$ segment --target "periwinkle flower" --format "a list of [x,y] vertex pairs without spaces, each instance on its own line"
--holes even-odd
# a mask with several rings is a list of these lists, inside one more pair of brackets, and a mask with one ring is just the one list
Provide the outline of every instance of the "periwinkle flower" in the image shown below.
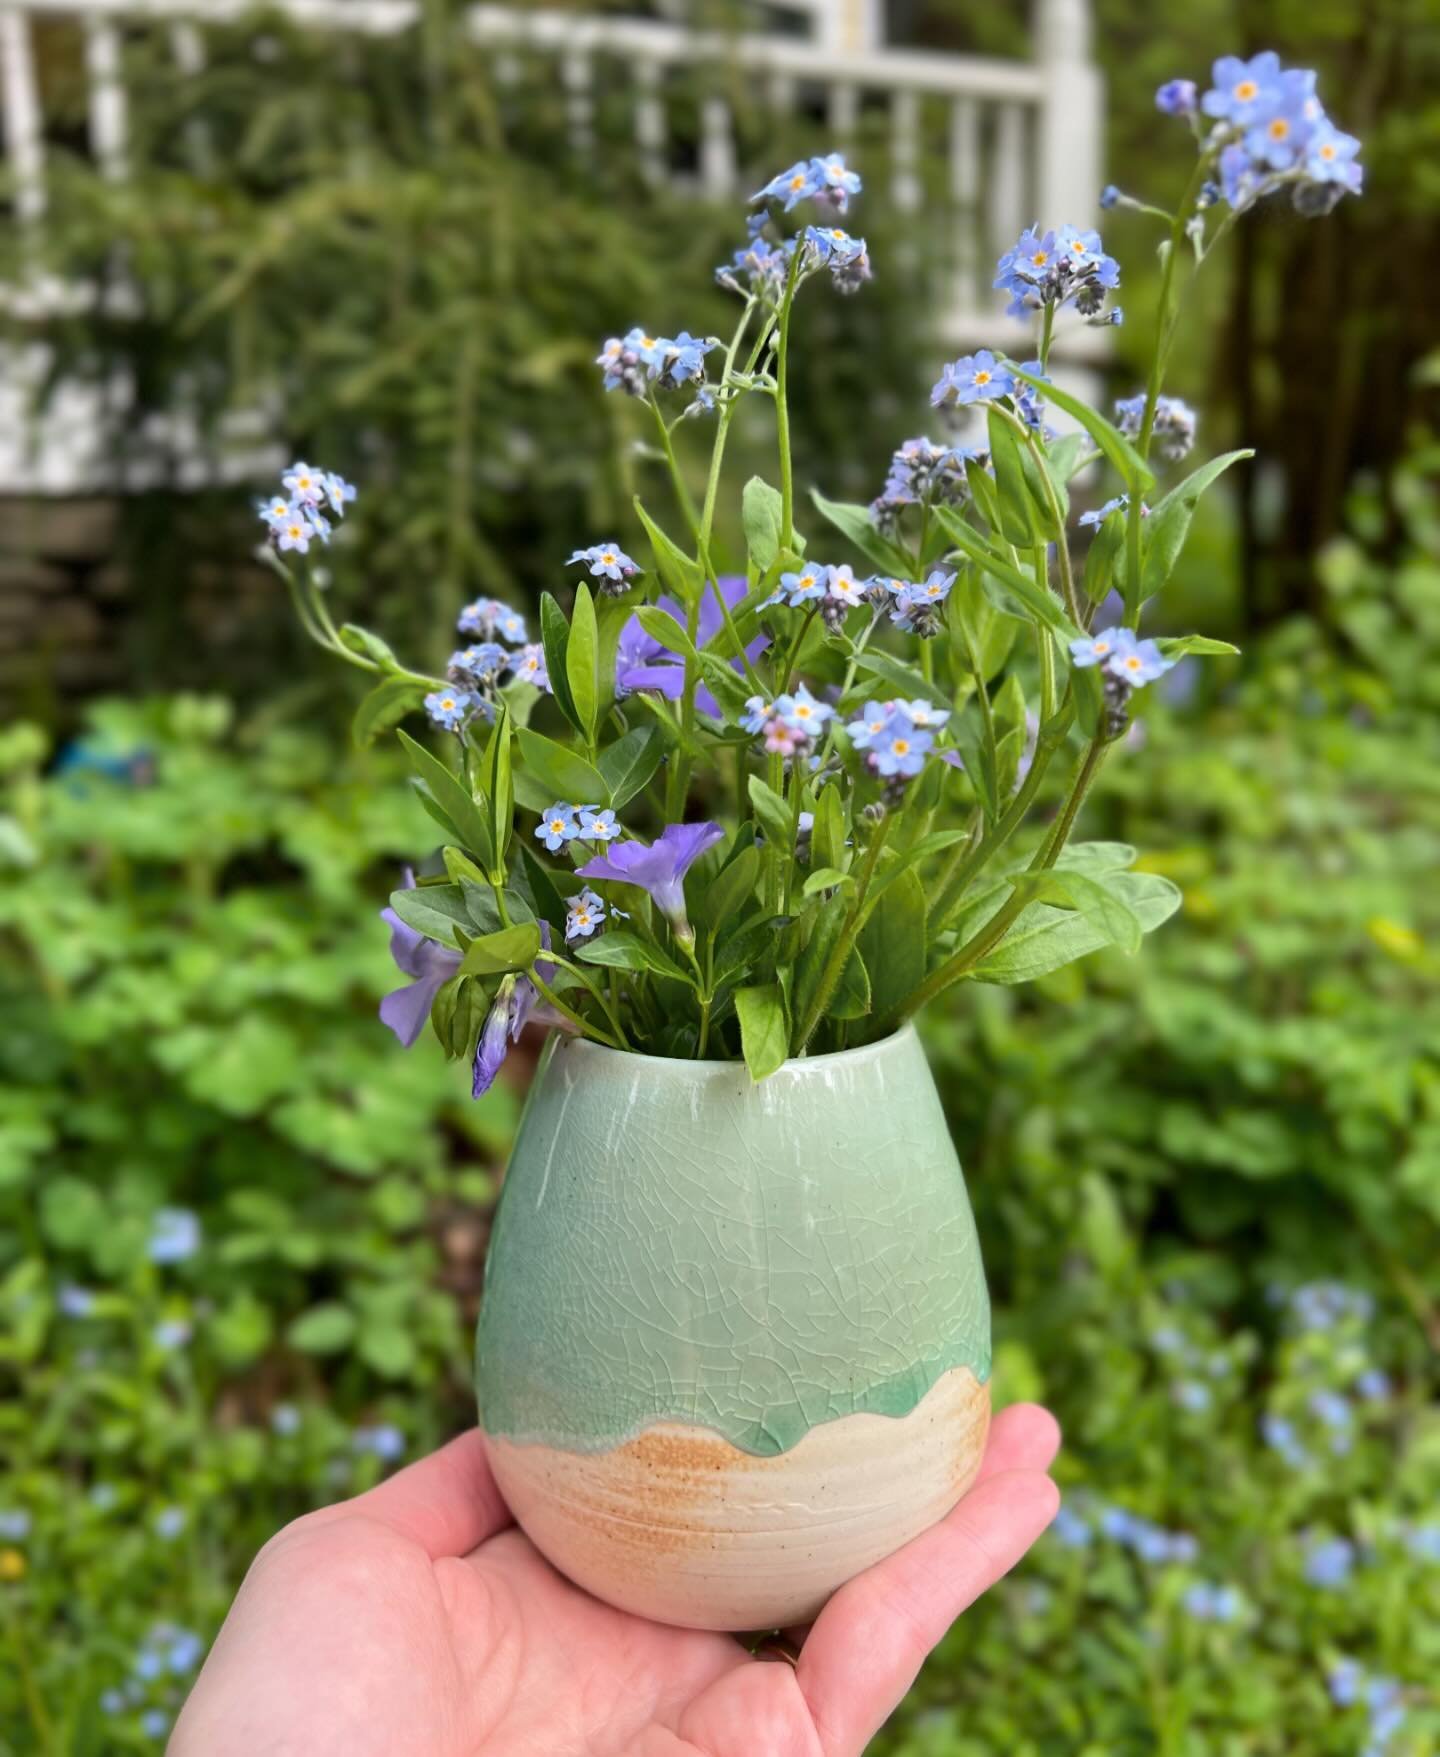
[[1211,1407],[1213,1399],[1211,1388],[1202,1381],[1189,1380],[1176,1383],[1173,1391],[1174,1401],[1183,1409],[1192,1413],[1203,1413]]
[[1197,1582],[1186,1590],[1181,1602],[1187,1614],[1199,1621],[1230,1623],[1238,1621],[1244,1606],[1239,1593],[1233,1587]]
[[157,1739],[164,1737],[170,1728],[170,1715],[160,1708],[151,1708],[144,1711],[140,1717],[140,1729],[149,1737]]
[[1277,1452],[1293,1467],[1302,1467],[1309,1462],[1309,1455],[1300,1442],[1293,1423],[1286,1418],[1272,1413],[1263,1416],[1260,1424],[1262,1437],[1269,1448]]
[[[427,938],[404,922],[389,906],[379,914],[391,929],[390,952],[394,963],[412,981],[382,998],[379,1009],[380,1019],[406,1048],[414,1044],[424,1027],[439,989],[457,973],[461,960],[461,953]],[[402,888],[414,889],[412,875],[407,871],[405,877],[412,882]]]
[[156,1324],[152,1331],[152,1339],[155,1345],[163,1351],[172,1352],[183,1348],[189,1341],[193,1333],[191,1323],[182,1319],[167,1319]]
[[1356,1394],[1367,1401],[1375,1402],[1387,1400],[1393,1395],[1393,1385],[1389,1376],[1382,1368],[1372,1367],[1362,1372],[1355,1382],[1354,1389]]
[[1324,1425],[1336,1429],[1348,1429],[1353,1423],[1353,1412],[1345,1397],[1325,1388],[1312,1393],[1308,1400],[1308,1408]]
[[[477,1100],[490,1090],[511,1045],[516,1041],[535,1010],[539,995],[534,981],[526,973],[510,973],[501,977],[491,1007],[478,1037],[472,1072],[472,1098]],[[534,966],[535,976],[547,984],[555,972],[553,963],[537,957]],[[541,945],[546,951],[551,947],[551,937],[549,923],[541,920],[539,927]]]
[[199,1217],[190,1210],[172,1207],[158,1209],[154,1216],[147,1251],[150,1261],[160,1265],[172,1265],[183,1261],[194,1255],[200,1246],[202,1231]]
[[657,840],[650,844],[634,839],[613,844],[607,852],[578,869],[578,876],[589,879],[610,880],[635,885],[647,891],[671,925],[677,940],[683,945],[693,945],[695,935],[687,920],[683,883],[685,873],[700,856],[725,837],[723,827],[713,822],[668,825]]
[[270,1411],[269,1424],[273,1432],[282,1437],[291,1436],[298,1432],[302,1422],[301,1412],[295,1405],[288,1403],[278,1403]]
[[[644,629],[637,616],[630,619],[621,632],[616,655],[616,691],[621,697],[632,692],[653,690],[673,702],[682,698],[685,679],[685,661]],[[713,582],[707,586],[699,608],[696,635],[696,645],[704,649],[719,634],[725,618]],[[748,595],[748,581],[742,576],[720,576],[718,586],[726,607],[732,610]],[[718,720],[724,716],[712,692],[702,683],[696,688],[695,701],[700,711]],[[686,611],[674,598],[662,595],[656,603],[683,625]],[[763,632],[748,643],[744,652],[752,663],[770,644]],[[731,669],[742,672],[742,660],[731,658]]]
[[95,1296],[90,1290],[68,1283],[60,1288],[56,1297],[57,1308],[66,1317],[83,1318],[90,1316],[94,1312]]

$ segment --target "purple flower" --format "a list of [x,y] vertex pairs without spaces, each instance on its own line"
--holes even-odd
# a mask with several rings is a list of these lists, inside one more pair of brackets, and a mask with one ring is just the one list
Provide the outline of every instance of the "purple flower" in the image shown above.
[[[616,685],[619,694],[652,689],[669,700],[679,700],[683,692],[685,668],[683,659],[646,632],[635,616],[623,628],[617,648]],[[720,630],[724,619],[713,585],[708,585],[700,606],[696,638],[697,647],[705,647]],[[746,595],[748,587],[744,576],[721,576],[718,582],[726,606],[732,610]],[[724,718],[715,697],[702,683],[696,688],[696,707],[715,719]],[[674,599],[663,595],[657,603],[683,625],[686,612]],[[745,649],[747,658],[753,662],[768,646],[768,637],[761,633]],[[739,672],[744,669],[739,659],[731,659],[732,668]]]
[[[439,989],[454,975],[462,959],[459,951],[441,945],[408,926],[391,907],[380,911],[380,916],[391,928],[390,953],[397,967],[412,980],[406,985],[385,995],[380,1004],[379,1017],[404,1047],[411,1047],[422,1032]],[[405,889],[414,889],[413,875],[407,868]]]
[[633,839],[615,844],[607,852],[578,869],[578,876],[589,879],[606,879],[635,885],[647,891],[670,922],[677,938],[682,944],[693,944],[694,935],[686,916],[683,880],[686,871],[703,853],[723,838],[724,832],[719,823],[670,824],[652,845]]
[[[472,1075],[472,1098],[479,1099],[490,1089],[512,1043],[517,1041],[536,1006],[538,991],[528,974],[519,973],[503,976],[477,1042]],[[553,963],[537,958],[534,968],[541,981],[549,983],[554,970]],[[541,920],[539,930],[542,947],[549,951],[551,940],[549,923]]]
[[1158,111],[1165,114],[1180,115],[1192,113],[1197,109],[1198,95],[1196,82],[1186,79],[1172,79],[1159,86],[1155,95],[1155,104]]

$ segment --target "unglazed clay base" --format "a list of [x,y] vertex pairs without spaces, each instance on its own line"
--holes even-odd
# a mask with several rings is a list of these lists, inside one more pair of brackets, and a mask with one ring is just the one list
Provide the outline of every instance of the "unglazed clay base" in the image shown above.
[[933,1525],[955,1505],[977,1474],[989,1424],[990,1388],[964,1366],[945,1372],[908,1416],[852,1414],[815,1426],[785,1453],[763,1457],[741,1450],[709,1428],[665,1420],[611,1450],[572,1452],[490,1436],[489,1453],[496,1480],[519,1522],[536,1546],[574,1582],[621,1609],[669,1624],[719,1630],[760,1630],[809,1621],[838,1587]]

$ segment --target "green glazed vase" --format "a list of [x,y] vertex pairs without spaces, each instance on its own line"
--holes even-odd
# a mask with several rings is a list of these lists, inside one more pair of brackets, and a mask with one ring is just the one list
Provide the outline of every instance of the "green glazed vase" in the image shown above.
[[974,1479],[989,1422],[990,1311],[972,1212],[933,1079],[913,1027],[882,1042],[839,1054],[794,1060],[756,1086],[742,1064],[642,1057],[571,1039],[553,1042],[538,1071],[502,1189],[476,1339],[480,1417],[499,1484],[523,1529],[556,1567],[601,1599],[660,1621],[717,1629],[762,1629],[809,1620],[837,1587],[944,1516]]

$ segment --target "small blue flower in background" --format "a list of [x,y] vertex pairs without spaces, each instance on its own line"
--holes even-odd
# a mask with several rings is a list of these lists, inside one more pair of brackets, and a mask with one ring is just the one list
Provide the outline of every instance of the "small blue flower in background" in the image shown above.
[[1290,1316],[1300,1331],[1324,1332],[1332,1329],[1343,1320],[1351,1318],[1367,1323],[1374,1314],[1374,1301],[1368,1293],[1335,1281],[1317,1281],[1303,1284],[1291,1290],[1288,1296],[1281,1289],[1280,1298],[1282,1303],[1287,1303]]
[[517,680],[531,683],[542,690],[549,691],[550,683],[543,646],[537,643],[523,645],[519,652],[512,656],[513,671]]
[[1164,114],[1181,115],[1194,113],[1198,107],[1198,88],[1194,81],[1186,79],[1173,79],[1162,84],[1157,90],[1155,96],[1156,109]]
[[1292,1422],[1283,1416],[1267,1413],[1260,1422],[1262,1437],[1269,1448],[1277,1452],[1292,1466],[1301,1467],[1309,1462],[1309,1454],[1301,1444]]
[[456,730],[461,726],[476,703],[469,692],[457,688],[428,692],[424,699],[424,706],[432,722],[447,730]]
[[113,1484],[106,1482],[94,1484],[88,1493],[88,1501],[99,1511],[107,1511],[113,1508],[118,1500],[118,1494]]
[[1347,1707],[1359,1701],[1365,1673],[1359,1662],[1348,1656],[1341,1656],[1327,1673],[1327,1686],[1333,1702],[1338,1706]]
[[739,723],[744,730],[756,735],[761,733],[774,712],[774,703],[761,696],[755,695],[747,699],[744,712]]
[[1107,501],[1098,508],[1091,509],[1080,514],[1077,523],[1082,527],[1098,530],[1105,520],[1118,511],[1128,509],[1129,499],[1128,495],[1122,494]]
[[176,1538],[185,1530],[187,1523],[187,1515],[184,1509],[174,1506],[163,1508],[153,1520],[153,1527],[157,1535],[168,1540]]
[[534,833],[536,837],[543,840],[547,849],[552,852],[558,851],[565,843],[576,838],[580,834],[574,806],[557,801],[542,814],[540,823]]
[[288,1403],[278,1403],[270,1411],[269,1424],[273,1432],[283,1437],[290,1436],[299,1431],[302,1421],[301,1412],[295,1405]]
[[31,1514],[22,1509],[0,1510],[0,1537],[11,1542],[20,1542],[27,1538],[32,1528]]
[[1315,1540],[1307,1547],[1303,1564],[1304,1577],[1310,1584],[1327,1589],[1345,1585],[1351,1576],[1356,1558],[1355,1546],[1349,1540],[1341,1538]]
[[1358,138],[1338,130],[1328,118],[1322,118],[1313,129],[1304,148],[1304,169],[1307,176],[1320,183],[1334,182],[1358,192],[1361,185],[1362,170],[1355,162],[1361,146]]
[[1099,198],[1099,206],[1104,210],[1109,210],[1115,208],[1122,198],[1122,192],[1116,184],[1107,184],[1102,188]]
[[187,1209],[168,1207],[157,1210],[153,1218],[147,1254],[153,1263],[164,1265],[179,1263],[194,1255],[199,1248],[201,1240],[201,1225],[197,1214]]
[[95,1303],[95,1295],[89,1290],[73,1284],[68,1284],[61,1287],[57,1294],[57,1307],[64,1316],[82,1318],[92,1315]]
[[579,806],[580,839],[595,842],[607,842],[622,833],[622,826],[617,822],[613,809]]
[[1104,252],[1099,232],[1065,225],[1042,233],[1036,228],[1027,229],[998,262],[993,288],[1012,294],[1006,314],[1021,318],[1043,306],[1059,307],[1074,298],[1078,309],[1088,317],[1100,311],[1106,292],[1119,287],[1119,263]]
[[640,572],[636,564],[615,542],[602,542],[589,547],[575,550],[569,557],[567,564],[586,563],[592,576],[603,577],[613,581],[628,581]]
[[271,522],[271,528],[278,549],[287,552],[307,553],[311,539],[318,534],[310,519],[301,511],[291,508],[281,520]]
[[[1198,418],[1194,410],[1180,398],[1161,396],[1157,399],[1152,432],[1165,457],[1174,460],[1182,459],[1192,449],[1195,442]],[[1146,398],[1143,392],[1131,397],[1118,399],[1114,406],[1117,426],[1123,435],[1132,438],[1137,437],[1142,425]]]
[[798,684],[794,692],[780,695],[772,705],[772,715],[791,731],[799,733],[808,738],[816,735],[834,714],[834,708],[816,699],[803,682]]
[[603,900],[594,890],[587,886],[569,900],[565,925],[565,938],[567,943],[590,937],[607,919],[607,910]]
[[156,1324],[152,1331],[152,1339],[156,1346],[166,1351],[173,1351],[183,1348],[189,1341],[193,1333],[192,1325],[184,1319],[168,1319]]
[[1070,642],[1069,648],[1073,663],[1078,669],[1107,664],[1118,654],[1129,649],[1135,643],[1131,630],[1119,627],[1110,627]]
[[492,640],[498,632],[511,645],[521,645],[527,640],[527,634],[524,619],[520,614],[497,600],[490,598],[480,598],[463,608],[457,620],[458,632],[476,635],[487,641]]
[[297,501],[310,505],[316,505],[327,490],[325,473],[302,461],[296,461],[282,476],[283,485]]
[[1355,1381],[1354,1390],[1357,1395],[1367,1401],[1385,1401],[1393,1395],[1393,1385],[1389,1376],[1383,1369],[1373,1367],[1365,1370]]
[[1246,130],[1244,145],[1252,160],[1277,171],[1287,170],[1296,164],[1312,132],[1310,117],[1314,103],[1314,74],[1283,74],[1281,84],[1263,115]]
[[350,483],[337,472],[327,472],[324,477],[324,492],[333,512],[338,516],[343,517],[345,506],[357,498],[358,491],[354,484]]
[[828,267],[837,286],[843,291],[852,291],[872,276],[865,240],[853,237],[841,228],[824,228],[812,226],[806,228],[804,239],[807,250],[815,262]]
[[170,1725],[170,1716],[166,1711],[156,1708],[145,1710],[140,1719],[141,1730],[148,1736],[154,1738],[163,1738],[168,1732]]
[[1212,1406],[1213,1397],[1210,1387],[1201,1381],[1188,1380],[1177,1383],[1173,1389],[1174,1400],[1182,1409],[1194,1413],[1202,1413]]
[[1353,1412],[1347,1400],[1340,1394],[1328,1389],[1321,1389],[1312,1393],[1308,1399],[1308,1408],[1325,1426],[1343,1430],[1353,1426]]
[[717,338],[697,338],[682,330],[675,338],[658,338],[650,351],[651,377],[659,389],[676,389],[685,384],[703,380],[705,355],[720,345]]
[[990,350],[979,350],[975,354],[962,357],[943,366],[941,377],[932,388],[931,403],[938,407],[968,404],[1013,394],[1016,381]]
[[448,673],[452,681],[485,685],[493,683],[510,664],[510,655],[504,647],[494,641],[483,641],[451,653],[448,663]]
[[1404,1546],[1413,1559],[1427,1563],[1440,1563],[1440,1524],[1432,1523],[1409,1528],[1404,1535]]
[[1137,640],[1126,650],[1117,651],[1106,665],[1109,676],[1124,679],[1132,688],[1144,686],[1160,677],[1175,663],[1163,655],[1156,641],[1149,639]]
[[818,194],[825,185],[825,173],[820,167],[822,161],[811,159],[798,161],[786,170],[776,175],[750,198],[752,205],[773,200],[783,203],[784,211],[789,212],[802,201]]
[[99,1699],[99,1704],[103,1713],[113,1716],[124,1713],[129,1705],[123,1691],[112,1687],[102,1692]]
[[1199,1582],[1186,1589],[1181,1601],[1184,1610],[1196,1620],[1229,1623],[1238,1621],[1243,1609],[1243,1601],[1239,1593],[1232,1587]]
[[1262,114],[1277,92],[1282,74],[1278,53],[1267,49],[1247,61],[1235,56],[1224,56],[1214,62],[1212,72],[1213,85],[1200,101],[1205,115],[1247,126]]
[[[1017,379],[1013,393],[1016,411],[1029,427],[1043,432],[1045,407],[1042,397],[1042,393],[1022,379]],[[1040,361],[1033,360],[1022,363],[1020,370],[1047,383],[1052,382],[1044,372]]]
[[1067,1547],[1081,1549],[1089,1547],[1093,1542],[1094,1535],[1088,1522],[1080,1515],[1063,1504],[1055,1516],[1051,1528],[1057,1540]]
[[859,718],[846,724],[845,730],[854,748],[863,751],[870,750],[885,738],[894,712],[895,704],[870,702],[865,705]]
[[358,1427],[352,1436],[352,1448],[357,1452],[374,1456],[384,1462],[395,1462],[405,1455],[406,1440],[402,1431],[392,1423]]
[[894,703],[895,708],[906,716],[914,727],[938,730],[946,725],[951,715],[950,710],[942,710],[923,698]]

